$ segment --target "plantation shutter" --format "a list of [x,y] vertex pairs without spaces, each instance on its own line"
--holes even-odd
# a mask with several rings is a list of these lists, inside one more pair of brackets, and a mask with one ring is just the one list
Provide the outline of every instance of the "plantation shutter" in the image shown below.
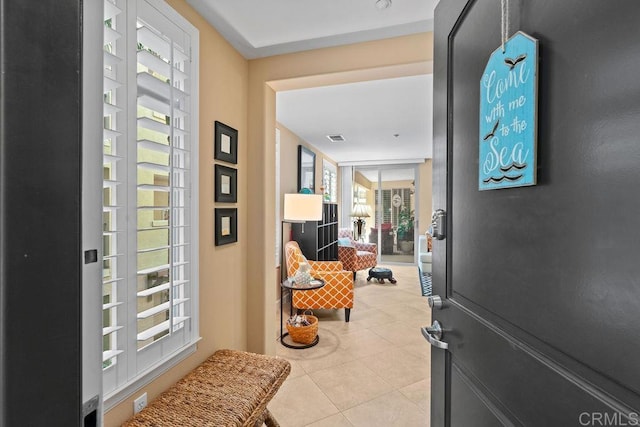
[[379,190],[375,192],[375,203],[378,207],[379,199],[379,193],[382,193],[382,214],[380,224],[391,223],[392,221],[392,203],[391,205],[392,190],[385,189]]
[[[103,347],[105,395],[136,380],[144,373],[197,339],[197,212],[197,63],[192,56],[194,44],[197,52],[197,31],[160,0],[115,1],[105,0],[105,55],[114,56],[115,67],[105,63],[105,279],[103,283],[104,343]],[[107,44],[107,31],[113,41]],[[114,11],[114,18],[109,18],[108,11]]]
[[126,70],[123,65],[126,54],[125,43],[125,28],[122,9],[109,1],[104,1],[104,68],[103,85],[104,95],[103,168],[103,262],[103,368],[107,368],[118,362],[117,356],[125,350],[119,343],[119,334],[123,327],[126,317],[122,307],[126,296],[126,285],[125,280],[127,268],[126,259],[124,255],[127,238],[125,231],[126,221],[126,213],[123,208],[126,202],[126,189],[123,185],[126,181],[126,166],[123,160],[126,149],[126,141],[123,135],[126,128],[126,117],[122,113],[126,104],[126,92],[122,89],[126,80]]
[[137,50],[137,209],[137,349],[142,348],[182,328],[190,316],[185,304],[189,301],[188,284],[190,280],[188,265],[191,260],[189,256],[189,222],[190,214],[187,190],[190,186],[189,166],[190,144],[190,47],[188,35],[145,2],[140,0],[136,26]]
[[334,203],[338,202],[337,201],[337,168],[332,164],[323,159],[323,179],[324,195],[328,194],[328,200],[324,200]]

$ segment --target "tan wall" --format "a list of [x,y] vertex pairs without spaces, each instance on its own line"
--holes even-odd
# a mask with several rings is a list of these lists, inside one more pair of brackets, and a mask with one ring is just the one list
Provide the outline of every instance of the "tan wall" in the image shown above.
[[[284,193],[297,193],[297,174],[298,152],[298,145],[304,142],[298,136],[282,125],[277,122],[277,126],[280,131],[280,196],[278,199],[280,202],[280,218],[284,213]],[[289,241],[290,231],[290,224],[284,224],[282,245]],[[278,300],[280,296],[279,289],[279,279],[276,279],[276,295]],[[318,167],[316,162],[316,172]],[[284,267],[286,272],[286,265]]]
[[[295,134],[287,128],[279,123],[276,124],[280,132],[280,194],[297,193],[297,174],[298,152],[298,145],[302,145],[311,148]],[[283,212],[283,196],[280,199],[280,212]],[[318,167],[316,161],[316,173]],[[317,172],[316,174],[316,186],[317,184]]]
[[[308,148],[315,153],[315,192],[320,195],[320,188],[322,185],[322,176],[323,160],[327,160],[332,164],[337,167],[337,163],[323,152],[321,152],[280,123],[276,123],[277,128],[280,129],[281,134],[280,136],[281,140],[280,153],[281,158],[280,163],[280,185],[281,194],[297,192],[298,149],[298,145],[302,145]],[[283,197],[280,197],[281,203],[283,203]],[[338,197],[340,196],[338,190]]]
[[366,188],[370,190],[373,188],[373,183],[367,179],[364,175],[358,171],[355,171],[354,176],[354,182],[361,185]]
[[[248,77],[248,62],[239,54],[183,0],[171,0],[167,2],[199,29],[200,33],[200,160],[199,164],[200,172],[199,188],[200,194],[200,278],[200,334],[202,339],[198,344],[198,351],[153,382],[136,392],[129,398],[105,414],[105,427],[118,426],[132,415],[133,399],[146,391],[150,401],[197,365],[216,350],[222,348],[245,349],[247,345],[246,272],[249,261],[246,256],[248,243],[247,220],[247,188],[249,181],[247,175],[248,134],[247,127]],[[213,220],[214,216],[213,185],[213,123],[216,119],[238,129],[238,239],[238,243],[218,247],[214,246]]]

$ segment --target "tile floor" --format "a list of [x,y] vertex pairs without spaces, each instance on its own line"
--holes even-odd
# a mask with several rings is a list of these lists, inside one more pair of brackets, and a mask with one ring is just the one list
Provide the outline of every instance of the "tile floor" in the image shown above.
[[425,297],[421,297],[417,267],[389,266],[393,271],[398,284],[379,284],[376,280],[366,281],[367,271],[359,271],[355,286],[355,300],[349,323],[344,322],[344,310],[321,310],[314,313],[319,319],[319,342],[317,346],[302,350],[289,349],[278,344],[277,355],[291,361],[292,372],[268,407],[282,427],[300,427],[304,426],[323,427],[382,426],[423,427],[429,425],[430,375],[430,347],[420,333],[420,327],[431,324],[431,313]]

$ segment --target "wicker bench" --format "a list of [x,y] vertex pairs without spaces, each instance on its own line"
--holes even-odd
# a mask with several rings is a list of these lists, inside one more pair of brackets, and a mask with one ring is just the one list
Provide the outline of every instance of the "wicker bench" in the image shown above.
[[280,426],[268,411],[267,405],[288,375],[291,368],[288,361],[274,357],[232,350],[219,350],[170,388],[161,394],[144,409],[122,425],[128,427],[160,427],[167,426],[194,427],[217,426],[261,426],[263,423],[270,427]]

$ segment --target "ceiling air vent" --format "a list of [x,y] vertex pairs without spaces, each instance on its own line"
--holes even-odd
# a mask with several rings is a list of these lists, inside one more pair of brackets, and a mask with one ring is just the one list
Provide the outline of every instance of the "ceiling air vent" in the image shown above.
[[332,142],[344,142],[345,140],[344,136],[342,135],[327,135],[327,138]]

